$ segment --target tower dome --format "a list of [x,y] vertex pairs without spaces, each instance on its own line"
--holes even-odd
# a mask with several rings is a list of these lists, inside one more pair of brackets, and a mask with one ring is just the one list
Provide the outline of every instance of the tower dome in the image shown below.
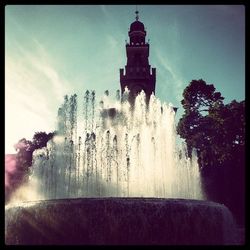
[[139,32],[140,34],[141,32],[141,35],[145,37],[146,35],[146,33],[145,28],[143,23],[139,21],[139,12],[137,9],[135,13],[136,15],[136,22],[135,20],[132,24],[131,22],[129,34],[130,37],[136,34],[137,36]]
[[143,31],[144,32],[145,31],[144,24],[141,22],[137,20],[133,22],[130,26],[130,32],[135,31]]

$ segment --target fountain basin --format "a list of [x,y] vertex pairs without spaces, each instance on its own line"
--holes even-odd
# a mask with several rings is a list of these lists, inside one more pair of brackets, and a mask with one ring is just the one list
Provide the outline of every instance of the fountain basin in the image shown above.
[[33,202],[27,202],[18,206],[6,207],[5,212],[5,243],[8,245],[220,245],[237,244],[235,239],[236,227],[231,212],[224,205],[208,201],[177,199],[143,198],[80,198],[78,199],[71,199],[49,200]]

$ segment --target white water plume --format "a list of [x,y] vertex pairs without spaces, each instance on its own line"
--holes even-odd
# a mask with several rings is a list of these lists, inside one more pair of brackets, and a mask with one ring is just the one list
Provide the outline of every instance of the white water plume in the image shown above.
[[33,175],[30,177],[39,180],[38,191],[46,199],[88,197],[150,197],[173,198],[203,199],[199,169],[196,155],[193,154],[192,159],[188,158],[185,145],[178,146],[176,142],[175,113],[173,107],[159,101],[153,94],[146,105],[145,95],[142,91],[136,98],[133,109],[127,100],[128,92],[124,93],[122,101],[117,100],[112,103],[106,92],[105,98],[101,101],[99,107],[96,103],[94,91],[86,91],[84,98],[83,115],[78,113],[77,95],[66,98],[58,113],[58,135],[49,142],[46,148],[35,151],[33,158]]

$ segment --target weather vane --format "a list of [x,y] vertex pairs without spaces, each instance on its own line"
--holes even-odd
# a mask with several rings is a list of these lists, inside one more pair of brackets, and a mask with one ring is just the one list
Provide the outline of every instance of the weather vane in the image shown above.
[[136,17],[136,21],[138,21],[139,17],[138,13],[139,15],[139,12],[137,8],[137,4],[136,6],[136,12],[135,10]]

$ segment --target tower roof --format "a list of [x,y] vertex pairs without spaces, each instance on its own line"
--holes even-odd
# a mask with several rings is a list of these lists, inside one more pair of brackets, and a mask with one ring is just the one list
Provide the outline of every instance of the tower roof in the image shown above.
[[144,24],[141,22],[137,20],[131,24],[130,27],[130,31],[145,31]]
[[136,7],[136,12],[135,10],[136,18],[135,16],[136,21],[133,22],[130,26],[130,32],[135,31],[143,31],[143,32],[145,31],[144,24],[142,22],[138,21],[139,19],[139,12],[137,8],[137,5]]

